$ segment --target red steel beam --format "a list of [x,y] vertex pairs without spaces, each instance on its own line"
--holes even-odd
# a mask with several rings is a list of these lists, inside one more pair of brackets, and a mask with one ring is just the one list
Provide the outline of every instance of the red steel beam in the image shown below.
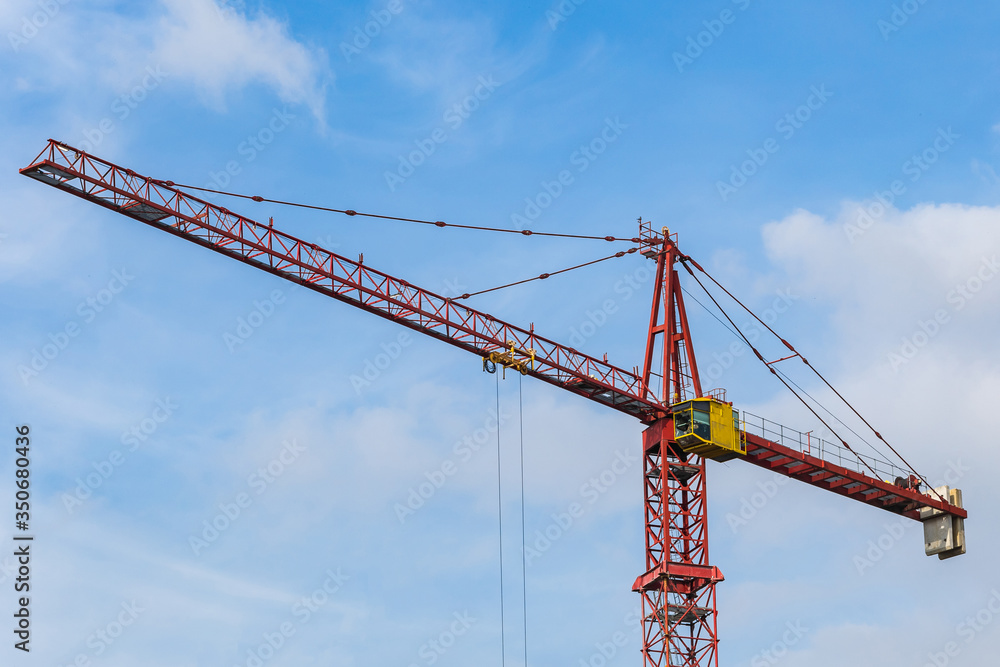
[[168,182],[146,177],[52,139],[30,166],[20,170],[22,174],[301,285],[484,357],[514,349],[514,357],[526,366],[526,374],[649,422],[665,414],[667,408],[649,397],[639,376],[535,334],[533,326],[526,330],[423,289],[265,225],[185,193]]
[[753,434],[743,432],[743,436],[747,445],[747,461],[758,466],[881,509],[914,519],[919,520],[920,509],[924,507],[933,508],[963,519],[967,517],[967,511],[943,501],[934,495],[928,495],[912,489],[902,488],[889,481],[883,481],[782,445]]

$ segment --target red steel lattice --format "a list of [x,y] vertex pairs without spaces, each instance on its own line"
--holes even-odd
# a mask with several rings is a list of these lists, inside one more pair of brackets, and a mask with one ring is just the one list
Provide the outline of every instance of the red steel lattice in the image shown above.
[[[640,246],[643,254],[657,261],[657,275],[642,374],[630,372],[535,334],[533,326],[525,330],[401,280],[190,195],[167,182],[145,177],[51,139],[45,149],[20,173],[144,223],[484,357],[497,352],[518,363],[527,374],[638,418],[649,427],[643,432],[646,569],[632,587],[643,596],[643,659],[648,667],[719,665],[715,585],[723,580],[721,572],[709,564],[705,459],[681,451],[674,440],[669,404],[703,395],[675,263],[685,258],[668,232],[656,234],[648,222],[641,223]],[[744,431],[748,462],[872,506],[915,519],[925,506],[965,519],[965,510],[910,488],[904,488]]]

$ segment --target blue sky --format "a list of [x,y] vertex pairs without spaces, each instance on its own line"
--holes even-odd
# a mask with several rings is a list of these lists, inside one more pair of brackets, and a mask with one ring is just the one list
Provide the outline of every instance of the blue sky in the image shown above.
[[[943,562],[923,556],[919,525],[735,462],[709,467],[712,560],[728,578],[719,588],[722,665],[799,665],[990,664],[999,649],[996,549],[994,399],[1000,391],[996,333],[1000,318],[1000,95],[999,9],[992,3],[884,2],[538,3],[359,2],[67,1],[7,0],[0,9],[0,202],[0,300],[0,402],[10,442],[15,424],[30,423],[34,434],[34,640],[29,657],[4,645],[4,663],[32,665],[400,665],[500,664],[496,445],[502,448],[507,659],[522,660],[518,435],[523,427],[525,526],[530,546],[548,529],[559,535],[526,568],[529,663],[639,665],[632,583],[643,567],[639,449],[640,423],[534,380],[495,382],[475,357],[368,315],[18,176],[51,136],[153,177],[341,208],[488,226],[632,237],[639,216],[679,233],[681,246],[787,335],[933,481],[956,477],[970,509],[968,556]],[[241,201],[223,204],[351,257],[445,295],[481,289],[604,256],[608,245],[371,222]],[[631,255],[549,280],[477,297],[470,305],[629,368],[641,362],[651,289],[647,259]],[[724,386],[737,407],[804,431],[822,428],[747,355],[726,356],[732,337],[695,303],[688,303],[705,386]],[[415,513],[400,520],[398,507],[453,469]],[[13,457],[0,457],[0,502],[13,503]],[[772,497],[742,526],[731,519],[760,492]],[[0,557],[4,610],[14,605],[9,561]],[[591,483],[616,462],[627,470],[601,491]],[[574,502],[586,509],[567,529],[552,527]],[[609,659],[601,654],[618,632],[625,638]],[[60,349],[31,365],[47,344]]]

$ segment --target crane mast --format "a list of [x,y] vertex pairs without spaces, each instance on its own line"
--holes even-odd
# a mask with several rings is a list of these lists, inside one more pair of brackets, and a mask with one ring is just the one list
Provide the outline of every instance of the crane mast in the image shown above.
[[899,469],[875,458],[864,461],[872,475],[844,464],[843,450],[786,439],[784,429],[774,436],[763,421],[754,433],[747,422],[732,427],[734,439],[724,459],[707,452],[715,451],[711,444],[694,447],[683,445],[681,405],[712,402],[714,408],[729,406],[720,390],[702,391],[676,264],[687,259],[677,248],[676,238],[665,229],[656,234],[649,222],[640,221],[640,252],[658,264],[642,371],[628,371],[534,333],[534,325],[523,329],[186,193],[172,183],[143,176],[52,139],[29,167],[20,173],[131,218],[476,354],[486,361],[497,363],[635,417],[648,427],[642,432],[646,571],[639,575],[632,589],[642,595],[643,663],[648,667],[718,667],[716,584],[724,580],[719,568],[710,565],[706,497],[706,457],[724,460],[735,458],[877,508],[924,522],[925,548],[942,559],[965,552],[961,492],[945,487],[933,494],[883,478]]
[[[715,587],[724,577],[709,561],[705,458],[684,452],[674,440],[673,413],[654,421],[643,433],[645,540],[646,572],[638,577],[632,589],[642,596],[643,661],[648,667],[718,665],[717,613]],[[649,222],[640,224],[643,254],[657,262],[654,290],[642,378],[645,385],[659,388],[658,401],[668,405],[703,396],[676,265],[681,256],[674,237],[664,228],[662,236],[655,235]]]

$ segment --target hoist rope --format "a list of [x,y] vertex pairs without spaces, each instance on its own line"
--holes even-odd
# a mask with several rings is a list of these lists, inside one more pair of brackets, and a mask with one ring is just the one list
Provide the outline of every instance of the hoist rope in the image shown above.
[[497,429],[497,468],[498,490],[498,510],[499,544],[500,588],[501,634],[501,649],[502,665],[506,665],[505,656],[505,634],[503,568],[503,538],[502,507],[501,439],[499,389],[499,376],[496,376],[496,407]]
[[454,298],[456,299],[466,299],[471,297],[523,284],[537,280],[543,280],[553,276],[592,265],[612,259],[622,257],[628,254],[635,253],[639,248],[632,248],[627,251],[621,251],[605,257],[574,266],[548,273],[543,273],[537,276],[490,288],[470,293],[466,293]]
[[624,237],[585,235],[549,232],[541,232],[526,229],[522,230],[450,223],[439,220],[436,221],[360,212],[350,209],[343,209],[278,200],[255,195],[248,195],[195,186],[178,184],[171,181],[154,180],[154,182],[168,187],[205,192],[255,201],[327,212],[338,213],[353,217],[357,216],[385,220],[430,225],[440,228],[446,227],[514,234],[525,236],[538,236],[607,241],[612,242],[625,241],[639,244],[640,239],[636,237]]
[[524,667],[528,665],[527,656],[528,651],[527,644],[527,622],[526,599],[526,559],[524,481],[523,412],[523,376],[518,374],[519,384],[518,388],[519,408],[519,428],[520,460],[521,502],[522,576],[523,634],[524,658]]

